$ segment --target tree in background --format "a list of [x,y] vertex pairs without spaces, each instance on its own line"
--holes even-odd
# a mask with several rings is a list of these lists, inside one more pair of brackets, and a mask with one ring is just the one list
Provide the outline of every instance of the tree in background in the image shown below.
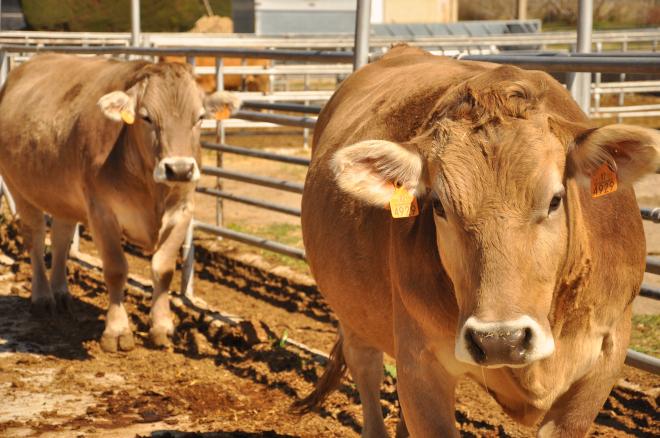
[[[130,32],[131,21],[130,12],[130,0],[20,0],[28,29],[33,30],[94,31],[105,32]],[[146,32],[178,32],[190,30],[199,18],[208,14],[203,0],[147,0],[141,2],[141,29]],[[231,16],[231,0],[207,0],[208,4],[216,15]]]

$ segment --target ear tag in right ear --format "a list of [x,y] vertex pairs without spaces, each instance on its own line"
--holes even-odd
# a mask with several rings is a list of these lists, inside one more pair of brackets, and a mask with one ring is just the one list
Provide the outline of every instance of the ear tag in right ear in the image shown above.
[[395,184],[395,188],[389,203],[391,213],[393,218],[400,218],[413,217],[419,215],[419,210],[416,197],[401,185],[397,187]]
[[215,114],[215,119],[218,120],[222,120],[227,119],[231,116],[231,112],[228,106],[227,105],[223,105],[223,107],[218,110]]
[[130,112],[125,110],[121,110],[120,113],[121,118],[125,123],[130,125],[134,123],[135,119],[135,115]]
[[604,163],[591,175],[591,192],[592,198],[600,197],[616,191],[618,186],[618,181],[616,172],[611,169],[608,163]]

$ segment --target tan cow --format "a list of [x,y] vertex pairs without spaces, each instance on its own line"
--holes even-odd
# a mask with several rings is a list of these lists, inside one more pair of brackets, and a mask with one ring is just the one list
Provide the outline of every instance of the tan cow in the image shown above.
[[[585,435],[621,371],[630,335],[631,303],[640,288],[645,262],[645,239],[631,182],[656,169],[659,159],[660,136],[653,130],[626,125],[613,125],[596,129],[574,103],[567,91],[546,73],[487,63],[454,61],[402,46],[352,75],[341,85],[318,118],[311,164],[303,194],[302,221],[306,254],[319,287],[340,320],[340,338],[333,351],[331,363],[313,393],[297,407],[306,410],[319,403],[339,381],[347,365],[359,390],[364,416],[363,436],[386,436],[379,400],[384,352],[397,359],[398,393],[408,432],[415,437],[456,437],[453,394],[458,377],[469,375],[484,386],[511,416],[526,424],[539,424],[539,437],[572,437]],[[420,215],[396,220],[387,209],[397,185],[397,196],[415,195]],[[603,194],[618,184],[617,191],[592,199],[589,179],[597,176],[595,194]]]
[[[53,313],[57,305],[68,311],[70,299],[66,279],[66,258],[76,222],[87,222],[103,262],[103,271],[110,298],[110,302],[101,346],[107,351],[130,350],[134,344],[128,317],[122,303],[128,267],[121,245],[122,237],[152,253],[152,271],[154,286],[150,337],[156,346],[166,345],[173,330],[168,294],[177,254],[192,216],[194,184],[199,177],[201,153],[199,140],[202,118],[226,105],[236,108],[239,104],[235,96],[222,92],[206,97],[196,83],[188,66],[172,63],[122,62],[100,58],[81,58],[68,55],[47,54],[37,56],[11,72],[0,94],[0,172],[14,197],[24,229],[32,263],[32,309],[35,314]],[[53,261],[50,283],[44,265],[44,211],[54,216],[51,234]]]

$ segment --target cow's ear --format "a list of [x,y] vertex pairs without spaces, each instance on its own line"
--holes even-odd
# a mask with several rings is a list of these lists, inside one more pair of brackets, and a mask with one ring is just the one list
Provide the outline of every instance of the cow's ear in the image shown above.
[[623,124],[614,124],[584,132],[576,137],[575,143],[569,150],[569,162],[575,176],[588,178],[606,162],[615,171],[620,184],[629,185],[645,175],[656,171],[660,165],[660,135],[656,130]]
[[221,90],[205,96],[204,99],[204,107],[206,111],[206,118],[214,118],[219,120],[227,118],[240,109],[242,102],[240,98],[236,94]]
[[412,147],[408,148],[393,142],[382,140],[367,140],[342,148],[334,154],[331,165],[340,188],[347,193],[369,204],[382,207],[389,202],[393,194],[395,185],[401,185],[414,195],[419,195],[425,191],[421,178],[423,166],[422,158]]
[[105,116],[111,120],[119,122],[123,121],[128,124],[132,124],[135,119],[136,106],[137,100],[135,94],[130,92],[130,89],[129,92],[119,91],[114,91],[104,95],[98,100],[97,104]]

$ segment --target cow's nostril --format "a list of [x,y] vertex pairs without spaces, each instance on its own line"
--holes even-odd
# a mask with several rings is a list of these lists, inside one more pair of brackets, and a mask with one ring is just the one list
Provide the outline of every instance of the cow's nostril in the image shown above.
[[508,364],[519,364],[525,361],[531,346],[532,338],[532,330],[528,328],[513,328],[504,327],[485,330],[480,330],[472,328],[467,328],[465,333],[467,348],[476,363],[485,365]]
[[486,360],[486,354],[483,348],[482,338],[482,334],[475,330],[471,329],[467,329],[465,335],[468,349],[476,362],[481,363]]
[[172,165],[168,164],[166,164],[164,165],[165,169],[165,175],[167,180],[174,180],[176,177],[175,171]]
[[194,175],[194,163],[186,162],[171,162],[164,164],[165,176],[168,181],[177,182],[186,182],[191,181]]

